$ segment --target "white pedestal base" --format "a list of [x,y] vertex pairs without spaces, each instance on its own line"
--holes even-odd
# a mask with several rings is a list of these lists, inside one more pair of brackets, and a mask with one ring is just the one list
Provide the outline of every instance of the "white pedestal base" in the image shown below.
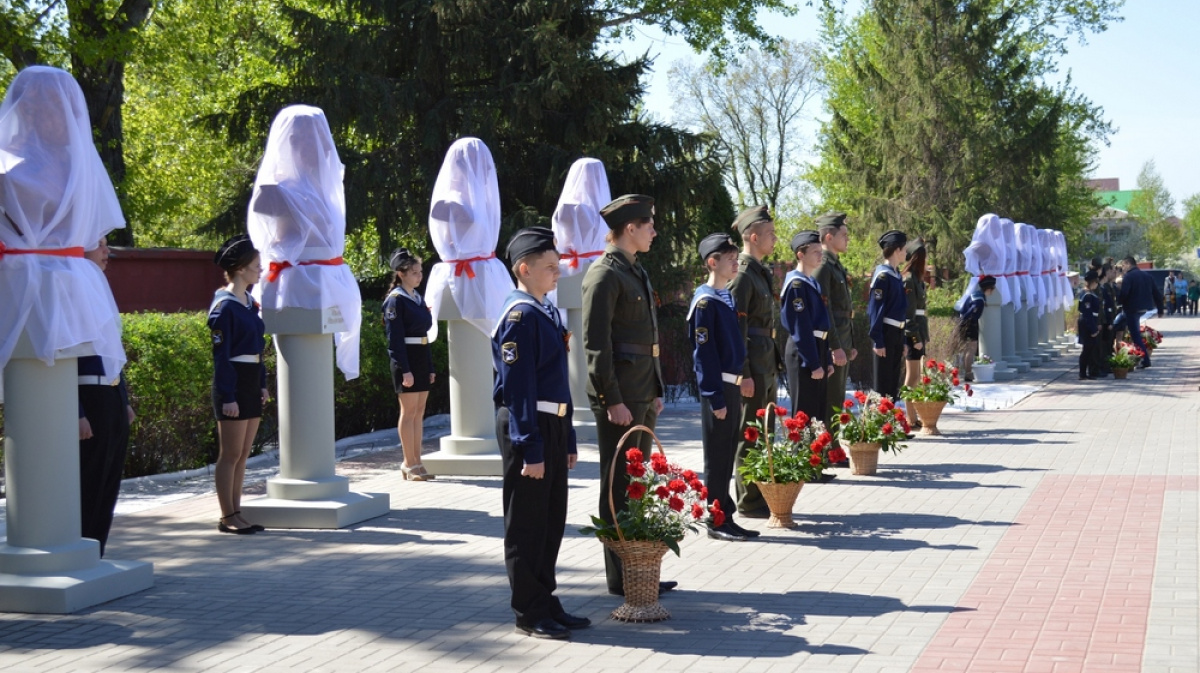
[[501,459],[498,454],[478,454],[474,455],[453,453],[443,450],[422,456],[422,463],[430,474],[437,475],[482,476],[502,476],[503,472]]
[[324,500],[304,500],[282,499],[269,496],[241,503],[242,509],[248,520],[267,528],[294,529],[337,529],[387,514],[390,510],[390,496],[385,493],[366,493],[348,492],[341,496]]
[[[68,614],[150,588],[154,584],[152,564],[136,561],[100,560],[86,568],[68,571],[55,571],[55,575],[17,574],[0,571],[0,612]],[[33,550],[0,545],[0,559],[17,549],[21,555],[34,554],[54,554],[52,550]]]

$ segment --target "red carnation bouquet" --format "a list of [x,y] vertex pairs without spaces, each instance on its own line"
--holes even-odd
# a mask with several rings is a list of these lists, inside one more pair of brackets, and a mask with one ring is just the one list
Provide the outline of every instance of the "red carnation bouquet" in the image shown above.
[[904,386],[901,390],[901,398],[907,401],[916,402],[940,402],[953,403],[957,398],[960,388],[968,396],[974,395],[970,384],[961,384],[958,367],[952,367],[948,369],[945,363],[930,359],[925,364],[920,382],[914,386]]
[[[757,419],[748,423],[744,433],[746,440],[755,443],[748,451],[739,470],[745,480],[763,483],[790,483],[816,481],[829,462],[839,462],[847,457],[841,447],[830,448],[834,438],[820,419],[810,419],[802,410],[790,417],[787,409],[769,403],[767,408],[758,410]],[[768,415],[777,415],[779,424],[771,431]]]
[[856,391],[853,399],[846,399],[840,412],[835,411],[832,423],[840,439],[846,444],[867,443],[879,443],[882,450],[897,452],[904,448],[901,442],[912,429],[903,411],[895,406],[892,398],[873,392]]
[[1154,349],[1162,344],[1163,336],[1161,332],[1152,328],[1147,325],[1140,325],[1140,332],[1143,342],[1147,348]]
[[1108,363],[1111,368],[1118,369],[1132,369],[1138,365],[1144,356],[1144,352],[1131,343],[1125,342],[1120,342],[1115,346],[1113,355],[1109,356]]

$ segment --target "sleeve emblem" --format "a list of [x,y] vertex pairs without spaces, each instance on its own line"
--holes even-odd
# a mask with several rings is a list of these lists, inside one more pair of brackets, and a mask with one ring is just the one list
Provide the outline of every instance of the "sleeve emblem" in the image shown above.
[[[509,322],[519,322],[522,316],[522,312],[518,309],[514,309],[508,313],[507,320]],[[514,354],[515,352],[515,343],[514,345]]]
[[802,312],[805,308],[804,302],[802,297],[797,297],[793,299],[793,310],[796,312]]
[[695,340],[698,345],[703,345],[707,343],[709,339],[708,329],[704,327],[700,327],[695,330]]
[[501,345],[501,358],[505,364],[512,365],[518,360],[518,350],[516,342],[506,342]]
[[223,334],[221,330],[212,330],[211,336],[213,345],[216,346],[223,344]]
[[876,288],[873,290],[874,296],[875,301],[881,301],[883,298],[883,292],[882,288]]
[[384,316],[385,320],[391,321],[396,318],[396,312],[394,307],[387,307],[384,312]]

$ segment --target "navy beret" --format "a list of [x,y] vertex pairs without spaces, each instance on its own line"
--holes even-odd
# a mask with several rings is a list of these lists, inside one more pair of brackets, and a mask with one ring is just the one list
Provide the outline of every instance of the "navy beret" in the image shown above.
[[819,243],[820,239],[818,232],[811,230],[805,230],[799,232],[792,237],[790,244],[793,252],[798,252],[801,247],[813,244]]
[[701,260],[707,260],[711,255],[738,250],[732,239],[728,234],[720,233],[714,233],[705,237],[699,244],[698,249]]
[[506,255],[512,264],[529,255],[551,250],[556,250],[555,238],[552,230],[544,227],[531,227],[522,229],[515,233],[506,247]]
[[254,247],[248,235],[242,234],[229,239],[221,245],[214,255],[214,263],[226,271],[232,272],[248,263],[258,252]]

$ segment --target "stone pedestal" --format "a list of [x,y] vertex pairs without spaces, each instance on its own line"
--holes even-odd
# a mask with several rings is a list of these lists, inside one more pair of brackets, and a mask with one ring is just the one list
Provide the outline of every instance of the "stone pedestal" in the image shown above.
[[1042,361],[1040,356],[1035,355],[1029,348],[1028,335],[1028,312],[1027,308],[1022,308],[1014,311],[1014,321],[1015,353],[1018,358],[1032,367],[1040,367]]
[[267,496],[242,503],[242,509],[251,521],[269,528],[336,529],[386,514],[390,509],[390,496],[350,492],[348,479],[335,474],[334,391],[334,363],[332,334],[345,329],[345,322],[337,308],[322,310],[297,309],[263,310],[263,318],[268,332],[273,334],[278,357],[278,398],[280,441],[280,475],[267,481]]
[[7,538],[0,538],[0,612],[71,613],[152,587],[153,565],[144,562],[101,560],[98,541],[81,537],[77,358],[94,352],[89,344],[57,352],[53,367],[35,358],[27,336],[23,333],[4,371],[6,389],[4,455],[7,484]]
[[444,332],[448,342],[449,355],[450,435],[441,438],[439,451],[422,456],[422,462],[428,472],[435,475],[486,476],[502,476],[502,464],[495,432],[495,407],[492,396],[494,382],[491,343],[488,336],[464,319],[448,288],[443,294],[439,314],[447,323]]
[[597,438],[595,417],[591,410],[586,391],[588,379],[586,356],[583,345],[582,281],[585,274],[580,273],[560,279],[557,290],[558,306],[567,311],[567,327],[571,334],[569,345],[570,351],[568,355],[571,396],[574,410],[573,415],[573,424],[579,442],[594,442]]
[[1036,358],[1041,362],[1047,362],[1051,357],[1044,344],[1039,343],[1040,321],[1039,312],[1037,307],[1030,307],[1025,310],[1026,317],[1027,339],[1028,349],[1032,356]]
[[1038,324],[1038,331],[1039,346],[1044,349],[1044,352],[1052,357],[1057,357],[1061,355],[1060,350],[1055,347],[1056,345],[1051,338],[1051,327],[1054,321],[1055,311],[1048,309],[1039,317]]
[[1015,311],[1014,304],[1008,303],[1001,306],[1001,350],[1005,363],[1011,368],[1020,373],[1026,373],[1030,370],[1030,365],[1016,355],[1015,320]]
[[995,364],[995,373],[994,377],[996,381],[1005,381],[1014,379],[1017,373],[1003,358],[1002,343],[1003,325],[1001,300],[998,291],[988,296],[984,311],[980,321],[980,342],[979,347],[981,356],[989,356]]

